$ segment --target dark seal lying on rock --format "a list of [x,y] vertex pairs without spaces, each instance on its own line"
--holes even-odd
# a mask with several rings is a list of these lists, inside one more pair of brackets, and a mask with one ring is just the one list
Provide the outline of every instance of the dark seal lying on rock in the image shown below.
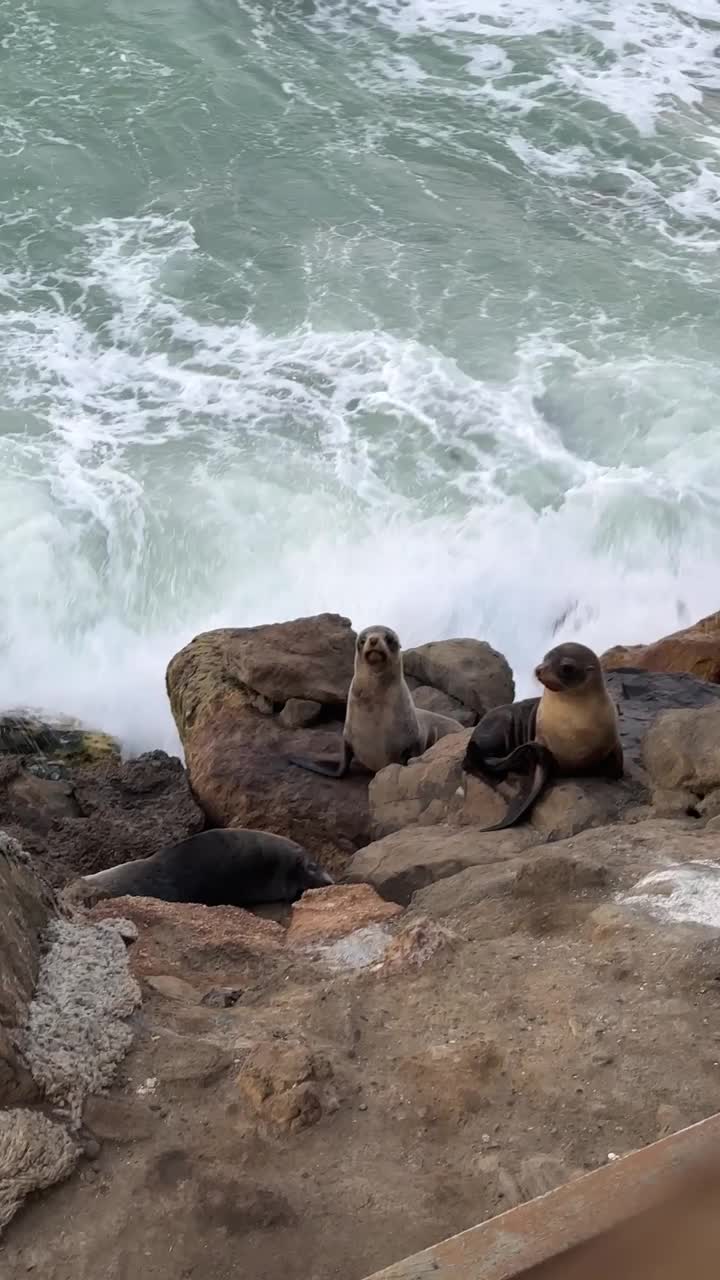
[[385,626],[377,625],[364,629],[357,638],[353,681],[349,689],[343,735],[343,753],[338,761],[291,757],[291,763],[316,773],[339,779],[346,775],[354,758],[370,772],[376,773],[389,764],[407,764],[408,760],[420,755],[441,738],[451,733],[462,732],[463,725],[450,717],[417,708],[403,674],[403,662],[400,641],[395,631]]
[[500,830],[515,824],[528,811],[551,777],[593,775],[617,780],[624,775],[623,754],[619,736],[617,710],[607,690],[599,660],[592,650],[582,645],[567,642],[549,651],[534,673],[544,687],[542,697],[527,699],[491,710],[484,716],[471,735],[462,765],[464,772],[492,782],[500,780],[512,772],[529,773],[529,781],[510,804],[503,820],[484,830]]
[[68,900],[86,901],[125,896],[151,897],[170,902],[187,902],[213,906],[247,907],[271,902],[294,902],[306,889],[323,887],[333,883],[332,878],[295,842],[270,833],[254,830],[215,829],[200,833],[144,859],[124,863],[78,880],[68,888]]

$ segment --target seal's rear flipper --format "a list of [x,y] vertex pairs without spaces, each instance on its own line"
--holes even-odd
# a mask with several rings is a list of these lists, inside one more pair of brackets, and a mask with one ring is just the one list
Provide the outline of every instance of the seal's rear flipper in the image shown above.
[[485,832],[505,829],[516,824],[529,810],[544,788],[554,771],[554,758],[547,748],[538,743],[525,745],[522,749],[524,753],[531,747],[536,757],[529,782],[520,791],[510,804],[503,819],[497,823],[481,830]]
[[314,760],[308,757],[288,757],[289,762],[296,766],[323,776],[339,779],[344,777],[348,771],[353,758],[353,752],[348,743],[343,742],[343,754],[340,760],[335,762],[322,760]]

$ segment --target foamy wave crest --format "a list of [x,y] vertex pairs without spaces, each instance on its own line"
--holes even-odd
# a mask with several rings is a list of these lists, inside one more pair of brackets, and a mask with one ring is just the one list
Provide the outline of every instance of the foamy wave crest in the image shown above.
[[[358,627],[381,618],[397,627],[406,645],[449,635],[483,636],[508,654],[523,692],[538,655],[560,630],[596,645],[648,639],[714,607],[714,568],[720,548],[719,477],[710,443],[720,406],[718,377],[698,352],[676,363],[663,351],[623,359],[581,356],[548,329],[520,341],[510,377],[492,382],[471,375],[427,344],[374,329],[335,332],[304,327],[272,336],[257,323],[211,324],[183,300],[184,283],[203,260],[190,225],[172,218],[148,217],[94,222],[63,269],[37,278],[18,269],[3,280],[0,359],[6,409],[0,420],[0,706],[23,703],[71,713],[120,735],[129,749],[177,745],[164,693],[164,669],[172,653],[202,628],[272,621],[328,609],[346,613]],[[657,418],[663,395],[682,409],[682,421]]]

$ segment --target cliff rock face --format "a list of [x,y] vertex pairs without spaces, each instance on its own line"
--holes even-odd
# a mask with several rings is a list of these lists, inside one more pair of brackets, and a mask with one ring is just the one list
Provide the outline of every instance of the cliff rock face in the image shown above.
[[34,1098],[38,1092],[19,1051],[15,1031],[24,1022],[38,977],[40,962],[40,941],[43,930],[57,913],[57,906],[52,891],[33,871],[29,860],[17,843],[0,830],[0,1107]]

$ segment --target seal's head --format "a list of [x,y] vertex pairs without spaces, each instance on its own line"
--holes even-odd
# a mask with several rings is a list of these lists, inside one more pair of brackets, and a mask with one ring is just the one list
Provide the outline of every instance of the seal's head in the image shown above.
[[396,670],[400,664],[400,641],[395,631],[385,626],[377,625],[366,628],[358,634],[356,649],[356,669],[362,665],[378,673]]
[[535,676],[546,689],[553,693],[574,694],[583,694],[591,690],[601,689],[604,684],[601,666],[597,655],[588,647],[574,643],[564,643],[549,651],[535,670]]
[[330,886],[334,884],[333,878],[316,862],[305,856],[300,859],[300,876],[303,889],[315,889]]

